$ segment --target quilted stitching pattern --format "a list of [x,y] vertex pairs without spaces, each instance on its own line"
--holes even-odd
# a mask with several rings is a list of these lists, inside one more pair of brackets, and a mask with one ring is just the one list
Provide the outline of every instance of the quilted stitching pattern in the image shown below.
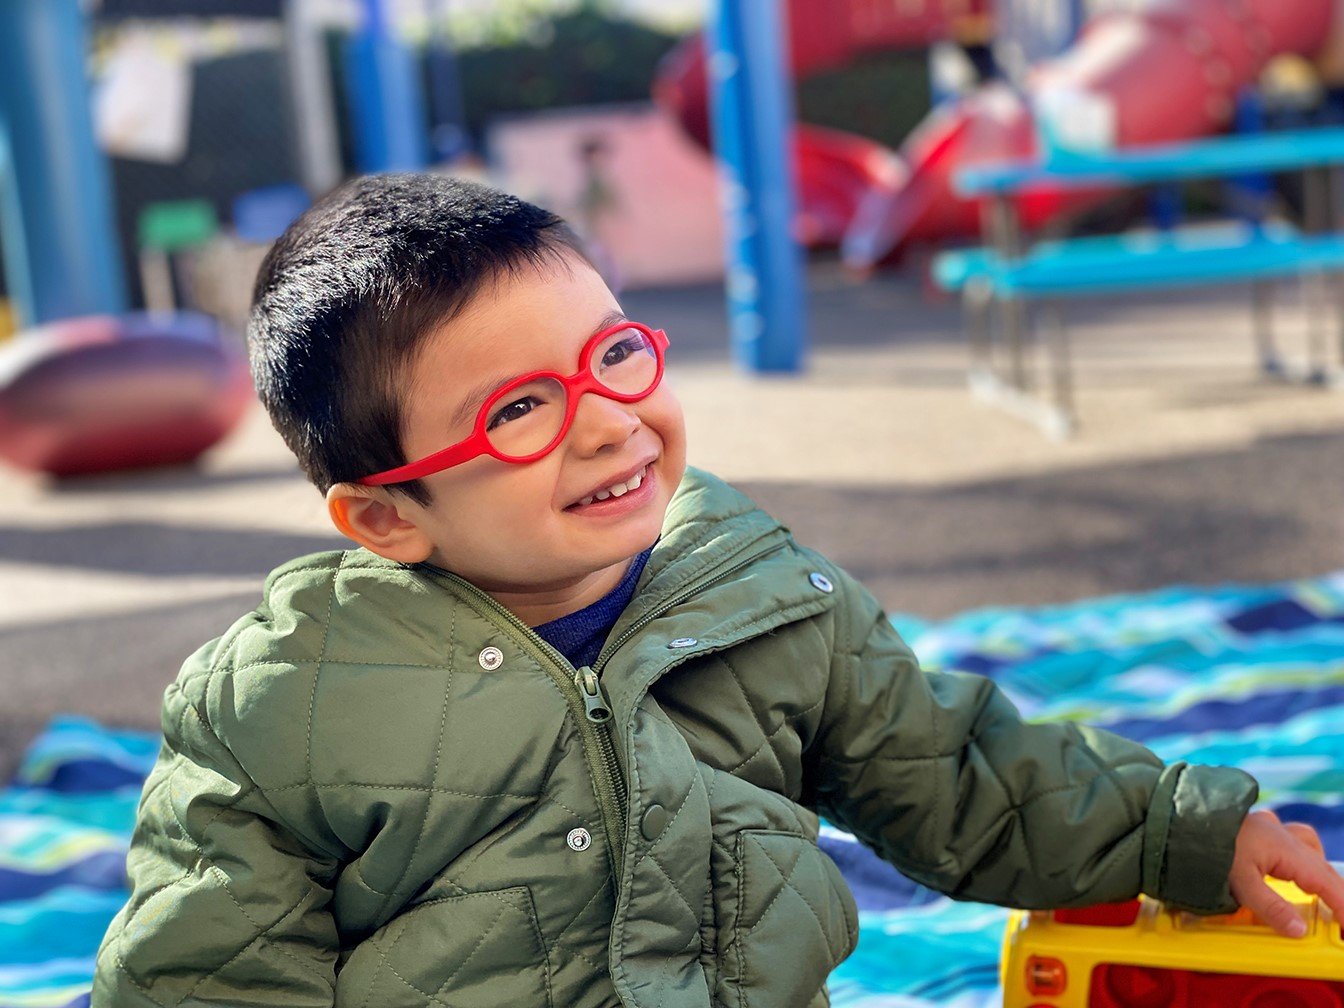
[[[857,924],[846,914],[837,922],[834,918],[834,907],[819,908],[819,902],[814,895],[810,899],[803,884],[794,882],[794,877],[804,859],[816,857],[810,847],[810,841],[797,842],[796,838],[784,835],[785,844],[766,843],[768,835],[743,835],[744,847],[751,845],[760,856],[755,865],[768,864],[779,880],[769,883],[768,902],[754,919],[739,920],[739,928],[745,923],[746,929],[739,939],[747,939],[766,923],[766,918],[778,908],[778,915],[786,914],[789,903],[788,899],[781,902],[780,898],[787,889],[802,902],[816,926],[819,936],[829,949],[831,967],[835,966],[849,950],[848,945],[857,939]],[[785,847],[782,860],[790,860],[786,867],[770,852],[773,848],[779,855],[781,846]],[[843,931],[836,932],[837,923],[843,925]],[[797,920],[796,915],[790,915],[790,920]]]
[[[426,839],[443,815],[429,815],[436,802],[451,801],[457,822],[489,817],[502,800],[513,808],[551,806],[568,826],[570,820],[593,821],[592,809],[584,816],[546,789],[545,775],[535,772],[531,787],[474,790],[453,786],[463,775],[445,763],[445,755],[462,756],[462,750],[445,744],[453,704],[457,607],[451,607],[447,633],[441,633],[439,664],[326,660],[330,634],[307,644],[318,653],[309,661],[229,661],[184,676],[169,693],[176,701],[173,736],[181,739],[183,754],[147,785],[147,799],[163,808],[179,839],[193,851],[179,877],[138,894],[117,944],[144,930],[137,922],[158,906],[175,904],[178,891],[190,887],[196,907],[212,888],[220,894],[212,937],[221,950],[210,965],[208,949],[195,948],[192,959],[205,967],[192,982],[151,996],[155,1004],[175,1004],[189,999],[275,931],[293,924],[292,916],[313,901],[307,894],[272,918],[261,918],[243,909],[245,903],[256,909],[257,893],[238,890],[228,869],[220,865],[215,850],[236,846],[236,836],[216,836],[232,826],[228,812],[251,797],[250,813],[267,808],[270,799],[288,807],[300,807],[305,796],[315,795],[329,811],[351,794],[383,791],[388,808],[397,807],[406,823],[418,824],[411,839],[399,837],[404,853],[390,859],[366,858],[351,863],[341,877],[366,895],[360,915],[374,921],[391,915],[395,906],[422,886],[425,873],[434,871],[434,856]],[[358,677],[386,676],[390,670],[419,677],[419,697],[430,687],[438,690],[432,707],[435,725],[417,783],[396,773],[362,779],[327,780],[329,759],[316,757],[317,719],[327,694]],[[303,740],[301,760],[289,759],[289,776],[275,776],[287,762],[260,760],[274,785],[266,788],[248,781],[215,736],[215,726],[200,711],[213,703],[218,726],[231,735],[235,751],[246,761],[253,721],[234,723],[233,710],[218,707],[222,701],[230,701],[240,680],[256,693],[285,692],[296,679],[304,683],[306,717],[301,732],[287,731]],[[606,871],[570,875],[569,884],[591,885],[553,926],[557,947],[563,945],[570,956],[586,958],[585,969],[602,968],[604,941],[594,946],[591,925],[574,930],[583,915],[610,903],[611,894]],[[339,598],[359,601],[346,582],[381,565],[347,565],[348,553],[340,565],[308,566],[304,572],[328,574],[325,621]],[[229,777],[243,781],[232,797],[205,817],[189,803],[199,797],[201,773],[229,790]],[[454,967],[443,966],[438,984],[412,984],[426,999],[440,999],[458,976],[471,972],[474,952]],[[562,721],[569,717],[549,682],[544,704]],[[302,963],[279,941],[274,948],[330,988],[311,962]],[[173,779],[190,770],[194,778],[181,797],[173,788]],[[394,698],[398,710],[414,710],[418,703],[414,694]],[[368,878],[369,867],[395,865],[397,874]],[[453,878],[439,874],[435,884],[450,891],[463,889]],[[510,720],[530,713],[526,702],[509,710]],[[370,704],[355,704],[357,714],[368,720]],[[293,578],[273,578],[271,585],[283,590]],[[464,814],[463,801],[477,805],[478,815]],[[238,924],[226,926],[219,913],[234,914]],[[547,777],[561,760],[549,759],[543,769]],[[257,621],[249,620],[240,632],[256,631]],[[200,769],[219,765],[226,775]],[[579,757],[584,788],[591,788]],[[139,987],[131,965],[128,979]],[[257,710],[270,713],[263,703],[256,702]],[[256,822],[240,812],[238,821]],[[604,851],[594,850],[594,860],[604,857]],[[462,859],[467,870],[475,857]],[[507,915],[502,908],[494,927]],[[275,754],[267,739],[266,755]],[[488,933],[480,937],[488,948]]]
[[[509,938],[517,938],[520,923],[526,931],[532,923],[530,904],[524,889],[484,894],[469,894],[421,906],[397,919],[386,935],[392,940],[383,948],[383,942],[374,938],[373,942],[384,965],[409,987],[438,1004],[448,1005],[441,998],[459,974],[470,973],[469,967],[483,948],[498,947],[497,933],[501,924],[507,923],[515,929],[507,934]],[[436,951],[451,968],[433,991],[423,989],[416,980],[428,987],[443,971],[435,966],[433,959],[425,962],[425,940],[413,952],[402,949],[399,955],[396,947],[412,928],[412,921],[437,907],[455,909],[464,902],[499,904],[486,910],[490,916],[480,927],[479,937],[472,938],[471,933],[453,916],[450,936],[463,938],[462,944],[471,943],[463,955],[457,948],[435,941]],[[401,963],[410,978],[404,976],[396,970],[394,963]],[[519,955],[523,967],[535,964]]]
[[[736,916],[723,952],[729,962],[722,978],[720,997],[742,1008],[804,1008],[815,1002],[831,969],[851,951],[857,937],[857,922],[852,903],[834,869],[809,838],[793,834],[754,830],[738,833],[734,874],[736,883]],[[798,948],[821,951],[822,955],[797,955]]]

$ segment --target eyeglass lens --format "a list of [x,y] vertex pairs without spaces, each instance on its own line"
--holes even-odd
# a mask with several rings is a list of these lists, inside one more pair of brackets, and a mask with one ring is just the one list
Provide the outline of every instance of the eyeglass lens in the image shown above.
[[[544,378],[504,389],[487,404],[486,435],[493,448],[506,457],[521,458],[540,452],[552,444],[560,434],[567,410],[567,390],[561,382],[552,378]],[[626,328],[612,333],[594,347],[587,362],[588,370],[603,387],[619,395],[637,396],[650,392],[658,376],[658,358],[656,349],[650,339],[638,329]]]

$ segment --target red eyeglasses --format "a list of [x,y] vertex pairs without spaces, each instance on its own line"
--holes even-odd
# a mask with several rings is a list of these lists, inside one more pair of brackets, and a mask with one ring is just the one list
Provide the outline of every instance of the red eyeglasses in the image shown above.
[[587,341],[579,357],[579,370],[567,377],[552,371],[537,371],[515,378],[496,390],[478,411],[471,436],[418,460],[356,480],[359,485],[377,486],[423,478],[486,454],[506,462],[518,464],[532,463],[548,454],[563,440],[573,421],[581,395],[591,392],[619,402],[636,402],[650,395],[661,382],[668,339],[664,332],[627,320],[597,333]]

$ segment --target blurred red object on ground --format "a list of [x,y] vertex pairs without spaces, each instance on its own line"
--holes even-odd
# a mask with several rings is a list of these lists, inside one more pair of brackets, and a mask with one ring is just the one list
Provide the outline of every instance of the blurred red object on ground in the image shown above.
[[0,458],[22,469],[67,476],[191,462],[232,430],[254,396],[244,356],[214,319],[198,313],[180,312],[158,315],[93,316],[64,320],[20,334],[0,350]]

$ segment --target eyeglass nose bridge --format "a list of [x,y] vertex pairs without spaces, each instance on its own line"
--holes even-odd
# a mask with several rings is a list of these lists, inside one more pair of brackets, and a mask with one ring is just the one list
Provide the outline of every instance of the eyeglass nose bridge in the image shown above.
[[[566,398],[565,416],[559,430],[552,441],[537,457],[541,457],[555,450],[567,437],[574,423],[582,396],[591,393],[607,400],[625,405],[641,401],[649,397],[661,383],[662,370],[660,357],[658,371],[648,387],[639,393],[622,393],[601,382],[592,369],[591,365],[571,376],[561,379]],[[643,422],[635,417],[636,430]]]

